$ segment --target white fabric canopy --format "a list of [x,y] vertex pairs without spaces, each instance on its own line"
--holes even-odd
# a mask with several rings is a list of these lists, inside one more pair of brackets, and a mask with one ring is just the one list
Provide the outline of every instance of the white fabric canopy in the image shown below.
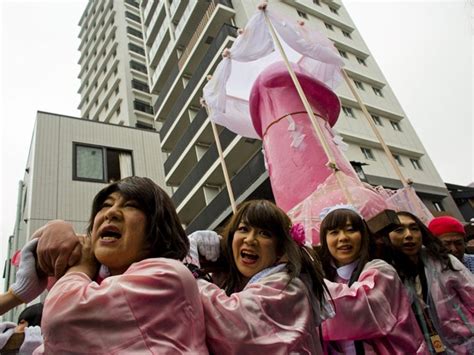
[[240,135],[251,138],[259,138],[252,124],[249,111],[248,102],[250,90],[255,80],[260,73],[271,64],[282,59],[280,54],[275,52],[275,46],[268,26],[265,20],[265,12],[277,32],[285,52],[291,61],[296,63],[305,71],[316,79],[321,81],[333,89],[342,81],[341,70],[343,62],[332,42],[319,32],[309,28],[302,22],[284,18],[270,10],[267,5],[266,10],[260,10],[251,18],[230,49],[224,51],[224,58],[218,65],[211,79],[204,88],[203,95],[209,110],[211,120]]

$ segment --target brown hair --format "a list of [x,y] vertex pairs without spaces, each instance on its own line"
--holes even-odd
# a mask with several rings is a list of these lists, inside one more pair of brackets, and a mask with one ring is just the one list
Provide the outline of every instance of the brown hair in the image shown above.
[[[243,222],[250,226],[258,228],[267,231],[277,242],[277,253],[285,254],[287,258],[287,270],[290,277],[289,282],[303,273],[307,274],[311,280],[312,287],[312,291],[317,299],[321,302],[323,300],[326,289],[323,279],[321,266],[317,257],[311,249],[303,247],[298,246],[292,238],[290,234],[291,221],[287,214],[273,203],[266,200],[251,200],[241,204],[226,226],[223,235],[226,240],[225,247],[225,252],[229,265],[229,274],[223,286],[228,295],[239,291],[242,287],[242,276],[238,270],[233,257],[232,246],[234,235],[240,223]],[[306,252],[302,249],[306,248]]]

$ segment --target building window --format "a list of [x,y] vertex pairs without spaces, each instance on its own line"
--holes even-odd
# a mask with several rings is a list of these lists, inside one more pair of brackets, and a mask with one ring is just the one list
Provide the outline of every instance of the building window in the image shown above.
[[398,122],[394,121],[390,121],[392,128],[396,131],[397,131],[401,132],[402,130]]
[[382,93],[381,89],[374,87],[372,87],[373,90],[375,94],[376,95],[380,97],[383,97],[383,93]]
[[320,3],[320,1],[318,0],[313,0],[313,4],[315,4],[319,6],[321,6]]
[[376,115],[371,115],[372,118],[375,124],[379,126],[383,126],[383,125],[382,121],[380,117]]
[[119,91],[119,87],[117,86],[114,91],[115,95],[118,95]]
[[350,33],[346,31],[342,30],[342,32],[343,36],[348,38],[352,38]]
[[136,99],[133,103],[134,105],[134,109],[140,111],[150,114],[153,114],[153,107],[151,106],[147,103]]
[[329,8],[331,12],[337,15],[338,15],[338,13],[337,9],[330,6]]
[[127,11],[126,10],[125,15],[126,17],[130,19],[139,23],[141,23],[140,18],[140,17]]
[[354,79],[354,83],[357,88],[361,90],[365,90],[363,85],[362,82],[355,80]]
[[342,109],[345,115],[349,117],[355,118],[355,116],[352,108],[344,106],[342,106]]
[[445,211],[443,204],[442,205],[441,201],[433,201],[433,205],[436,210],[436,211],[440,212]]
[[137,62],[132,60],[131,62],[130,60],[130,67],[133,69],[141,72],[147,74],[147,70],[146,66]]
[[73,169],[73,179],[78,180],[100,182],[106,183],[118,180],[129,176],[133,176],[133,163],[131,151],[128,151],[105,147],[88,145],[77,143],[73,143],[74,160]]
[[133,79],[132,82],[132,88],[148,93],[149,93],[149,88],[148,84],[145,83],[135,79]]
[[410,158],[410,161],[415,170],[423,170],[421,164],[419,160],[417,159]]
[[308,17],[306,13],[302,11],[297,9],[297,11],[296,9],[298,15],[303,18],[308,19]]
[[151,124],[139,121],[137,121],[135,126],[138,128],[152,130],[154,130],[153,125]]
[[338,51],[341,56],[342,57],[347,59],[348,57],[346,52],[344,51],[339,49]]
[[326,28],[332,31],[334,31],[334,29],[332,25],[327,23],[324,23]]
[[127,33],[128,33],[132,35],[141,39],[143,39],[143,35],[142,32],[139,31],[131,27],[128,27],[127,25]]
[[364,156],[367,160],[371,160],[375,161],[376,160],[371,149],[362,147],[360,148]]
[[119,116],[121,111],[120,105],[119,105],[116,110],[116,115]]
[[131,5],[132,6],[136,8],[139,8],[139,6],[138,2],[131,0],[125,0],[126,3]]
[[143,56],[145,56],[145,52],[143,48],[132,43],[129,43],[128,46],[129,50],[139,54]]
[[359,64],[366,66],[367,66],[366,62],[363,58],[357,57],[356,57]]
[[403,166],[404,166],[403,162],[400,156],[401,155],[393,154],[392,153],[393,158],[397,161],[398,165]]

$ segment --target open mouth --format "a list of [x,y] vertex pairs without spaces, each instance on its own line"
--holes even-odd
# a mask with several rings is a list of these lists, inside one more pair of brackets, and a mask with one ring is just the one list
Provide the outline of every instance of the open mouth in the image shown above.
[[116,240],[121,238],[121,233],[119,229],[117,227],[113,226],[106,226],[100,231],[99,236],[100,239],[105,241],[109,241]]
[[338,250],[343,251],[350,251],[354,248],[350,245],[344,245],[339,247],[338,246]]
[[259,256],[251,251],[243,250],[240,252],[240,255],[242,259],[243,262],[251,264],[256,262],[258,260]]
[[409,242],[408,243],[404,243],[403,246],[405,248],[413,248],[417,245],[415,243]]

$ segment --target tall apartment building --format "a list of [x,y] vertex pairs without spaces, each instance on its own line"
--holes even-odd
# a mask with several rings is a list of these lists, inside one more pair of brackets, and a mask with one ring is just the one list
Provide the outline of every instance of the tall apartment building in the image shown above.
[[152,97],[148,83],[146,62],[143,44],[143,35],[138,2],[133,0],[90,0],[79,22],[81,28],[79,33],[80,43],[79,49],[81,53],[79,61],[80,69],[79,77],[81,81],[79,92],[81,99],[78,107],[82,118],[109,123],[142,128],[154,128],[154,119],[152,105]]
[[[216,228],[231,212],[223,175],[217,157],[217,152],[210,123],[205,110],[198,104],[208,75],[212,74],[224,48],[231,46],[237,35],[237,29],[244,26],[254,13],[260,1],[235,0],[141,0],[140,5],[150,90],[156,98],[153,104],[155,118],[160,128],[161,147],[166,156],[164,164],[166,184],[172,187],[174,201],[188,232],[202,228]],[[322,32],[333,41],[345,63],[346,69],[404,175],[414,180],[417,193],[434,213],[445,210],[462,219],[444,184],[378,66],[340,0],[283,0],[269,2],[273,9],[295,20],[304,20],[308,26]],[[389,188],[397,188],[401,186],[380,145],[364,117],[345,82],[336,90],[343,106],[336,128],[350,146],[345,156],[351,161],[363,180],[373,185],[382,185]],[[272,197],[268,175],[264,167],[260,141],[240,137],[221,127],[220,137],[235,196],[238,202],[250,197]]]

